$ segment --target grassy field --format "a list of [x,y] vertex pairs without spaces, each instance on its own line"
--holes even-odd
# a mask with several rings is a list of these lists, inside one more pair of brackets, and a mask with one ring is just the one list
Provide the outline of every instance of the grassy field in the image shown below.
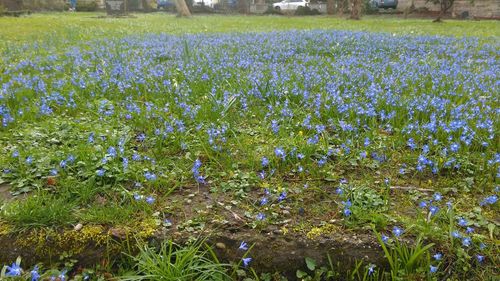
[[312,17],[260,16],[236,16],[196,15],[188,19],[180,19],[171,14],[160,13],[148,14],[133,14],[134,18],[125,18],[119,19],[101,18],[103,13],[83,13],[34,14],[30,16],[18,18],[0,17],[0,38],[3,43],[13,42],[22,43],[51,40],[58,41],[62,39],[73,40],[88,40],[93,38],[122,36],[134,34],[159,33],[179,34],[192,33],[221,32],[259,32],[296,29],[302,30],[317,29],[354,30],[360,31],[385,32],[399,34],[428,35],[440,35],[460,37],[467,36],[487,37],[491,36],[496,37],[500,36],[500,29],[498,21],[470,21],[448,20],[441,24],[432,23],[430,19],[405,19],[386,16],[366,16],[360,21],[352,21],[337,17],[318,16]]
[[[499,26],[497,21],[446,21],[438,25],[432,21],[371,16],[357,22],[334,17],[226,16],[197,16],[182,20],[170,14],[136,14],[133,18],[107,19],[96,13],[50,13],[18,18],[0,18],[0,246],[0,264],[11,263],[20,255],[27,266],[40,262],[83,278],[78,264],[95,265],[94,277],[136,270],[139,275],[157,274],[164,263],[162,256],[188,255],[187,261],[215,271],[219,280],[277,280],[281,272],[307,280],[334,279],[351,270],[346,280],[491,280],[499,273],[499,162]],[[142,246],[141,240],[189,240],[207,238],[228,265],[219,262],[198,243],[182,249],[165,242],[163,254]],[[165,280],[193,280],[176,277],[163,267]],[[207,271],[196,276],[209,281],[211,272]],[[328,264],[327,254],[334,259],[326,269],[318,266]],[[15,264],[5,271],[15,274]],[[264,273],[278,272],[273,279]]]

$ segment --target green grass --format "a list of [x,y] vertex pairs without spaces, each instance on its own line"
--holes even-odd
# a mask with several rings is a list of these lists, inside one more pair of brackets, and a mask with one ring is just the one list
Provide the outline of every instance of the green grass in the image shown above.
[[18,18],[0,17],[0,41],[6,44],[17,43],[27,43],[35,41],[56,40],[63,39],[71,41],[87,40],[93,38],[151,33],[169,33],[173,34],[219,32],[244,32],[253,31],[257,32],[296,29],[327,29],[352,30],[422,35],[429,34],[453,36],[476,36],[481,37],[500,36],[500,25],[495,20],[472,21],[447,20],[443,23],[434,23],[429,19],[406,19],[390,16],[366,16],[360,21],[347,20],[341,17],[316,16],[312,17],[262,16],[208,15],[196,15],[191,18],[178,18],[171,14],[160,13],[146,14],[134,14],[134,18],[98,18],[104,13],[83,13],[59,13],[39,14]]

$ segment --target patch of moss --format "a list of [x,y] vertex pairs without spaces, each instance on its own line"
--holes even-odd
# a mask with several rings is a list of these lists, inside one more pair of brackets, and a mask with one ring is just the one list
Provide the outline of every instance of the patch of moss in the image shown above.
[[313,240],[311,239],[315,239],[318,237],[322,235],[327,235],[331,234],[335,232],[338,232],[339,228],[338,226],[328,223],[318,227],[313,227],[306,235],[307,238]]
[[15,243],[20,247],[34,249],[34,254],[39,255],[49,255],[54,252],[65,251],[70,251],[75,254],[78,254],[84,251],[84,249],[90,245],[103,246],[109,238],[102,226],[91,226],[84,226],[80,231],[70,230],[57,231],[48,228],[34,229],[21,236],[19,236]]

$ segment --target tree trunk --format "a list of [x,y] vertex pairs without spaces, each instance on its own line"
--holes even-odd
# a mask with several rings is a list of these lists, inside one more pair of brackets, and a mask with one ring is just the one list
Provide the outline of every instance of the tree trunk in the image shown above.
[[350,18],[355,20],[359,20],[360,18],[361,4],[361,0],[351,0],[351,16]]
[[238,8],[239,12],[243,14],[247,14],[248,12],[248,2],[245,0],[238,0]]
[[333,15],[335,12],[335,4],[334,0],[327,0],[327,14],[329,15]]
[[180,17],[187,17],[191,16],[191,14],[185,1],[186,0],[175,0],[175,3],[177,11],[177,16]]
[[433,22],[442,22],[442,20],[441,20],[449,9],[453,6],[455,0],[441,0],[440,3],[440,12],[438,16]]
[[337,0],[337,5],[338,3],[337,9],[338,9],[337,11],[340,16],[342,16],[344,11],[344,2],[346,1],[342,0]]

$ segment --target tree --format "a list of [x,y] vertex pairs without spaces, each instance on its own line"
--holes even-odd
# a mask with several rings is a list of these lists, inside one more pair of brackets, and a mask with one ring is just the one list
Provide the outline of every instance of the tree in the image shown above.
[[352,0],[350,1],[351,7],[351,14],[350,18],[352,19],[359,20],[360,18],[361,11],[362,5],[361,6],[362,2],[361,0]]
[[[433,21],[436,22],[441,22],[442,20],[441,21],[442,18],[446,13],[453,5],[455,1],[456,0],[427,0],[427,2],[431,2],[431,3],[440,5],[440,11],[438,17]],[[470,3],[473,3],[474,1],[475,0],[470,0]]]
[[327,14],[329,15],[333,15],[335,12],[335,4],[334,0],[327,0]]
[[185,0],[175,0],[176,9],[177,11],[177,15],[180,17],[187,17],[191,16],[191,14]]
[[346,5],[345,4],[345,0],[336,0],[337,4],[337,11],[340,16],[342,16],[344,12],[344,9]]

